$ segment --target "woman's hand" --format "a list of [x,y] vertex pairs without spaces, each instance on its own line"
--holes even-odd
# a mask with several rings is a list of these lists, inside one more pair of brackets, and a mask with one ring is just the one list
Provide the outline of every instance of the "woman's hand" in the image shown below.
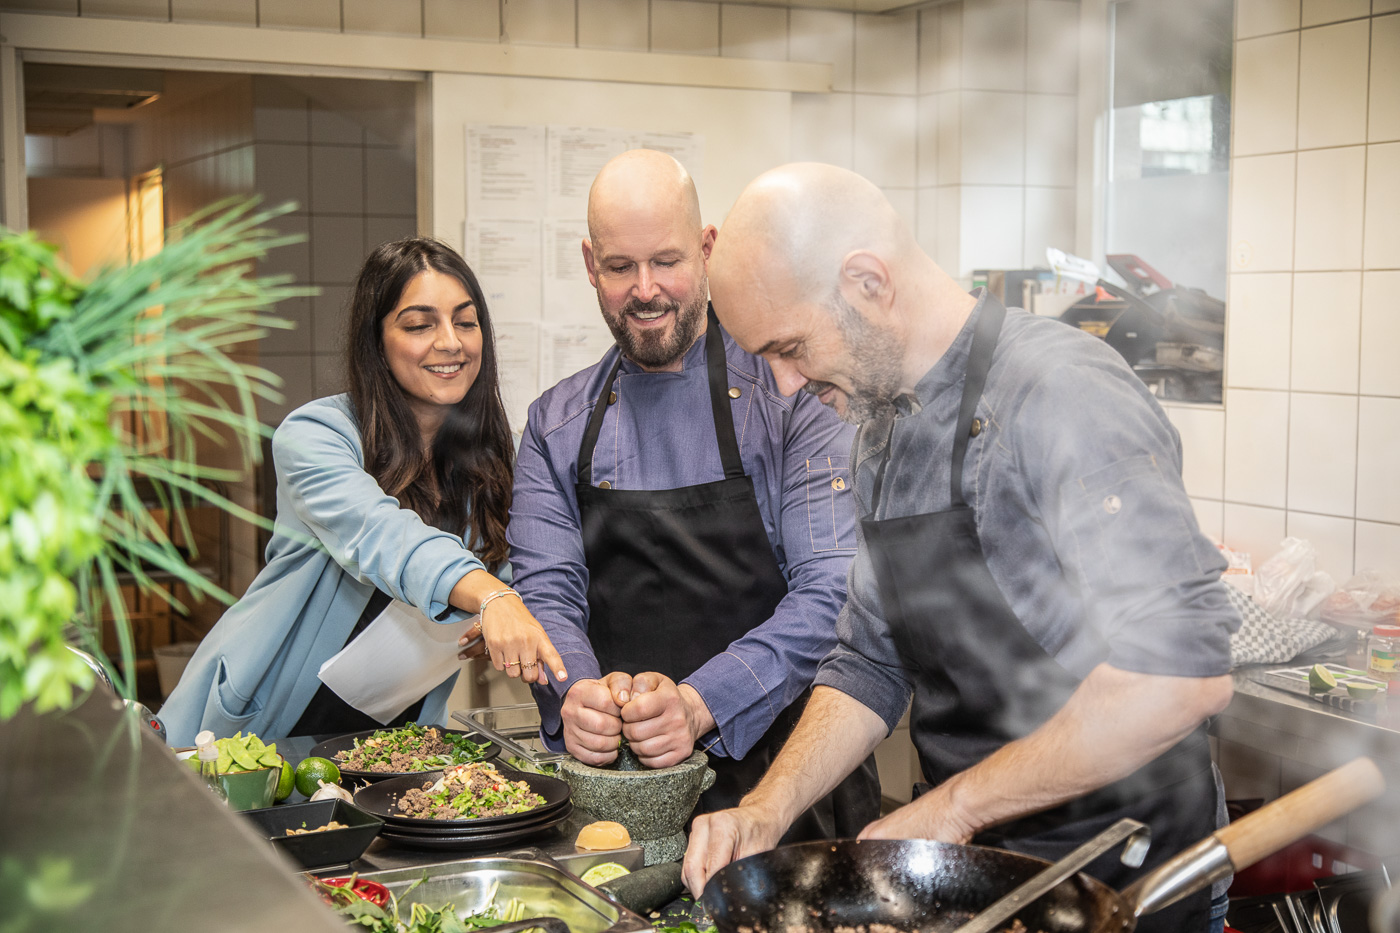
[[526,683],[547,683],[546,670],[552,671],[557,681],[567,680],[567,672],[559,655],[541,625],[530,613],[519,596],[512,592],[489,600],[481,614],[480,625],[489,658],[495,668],[513,678],[518,677]]

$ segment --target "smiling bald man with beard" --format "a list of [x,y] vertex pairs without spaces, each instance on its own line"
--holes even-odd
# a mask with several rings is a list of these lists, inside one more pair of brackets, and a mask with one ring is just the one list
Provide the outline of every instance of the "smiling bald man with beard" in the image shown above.
[[[534,687],[545,743],[594,766],[614,761],[623,739],[647,767],[673,766],[701,748],[709,752],[717,783],[700,800],[701,812],[735,805],[761,778],[802,711],[817,664],[836,643],[835,626],[856,537],[847,463],[853,432],[811,395],[783,398],[765,361],[746,352],[723,332],[708,305],[707,265],[717,232],[703,223],[693,181],[676,159],[652,150],[632,150],[608,162],[592,184],[588,207],[589,238],[581,244],[586,272],[616,343],[597,364],[561,382],[531,405],[517,465],[509,537],[515,586],[553,641],[572,675],[567,682]],[[879,788],[873,757],[867,755],[838,787],[805,809],[783,837],[793,840],[853,835],[879,814]]]

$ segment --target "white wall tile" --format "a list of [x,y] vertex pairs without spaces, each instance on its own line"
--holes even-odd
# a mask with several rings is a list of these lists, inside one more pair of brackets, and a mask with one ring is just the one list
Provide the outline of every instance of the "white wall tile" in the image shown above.
[[939,141],[938,136],[938,109],[939,95],[929,94],[918,97],[918,125],[917,179],[919,187],[931,187],[939,184],[938,169]]
[[1363,397],[1359,401],[1358,456],[1356,516],[1367,520],[1400,523],[1400,483],[1396,480],[1400,472],[1400,399]]
[[1298,148],[1311,148],[1357,144],[1366,140],[1369,39],[1369,21],[1362,20],[1302,31],[1299,55],[1298,104]]
[[855,47],[854,70],[855,89],[859,92],[910,94],[917,92],[918,29],[916,13],[908,12],[897,16],[857,14],[855,18]]
[[422,36],[423,32],[421,0],[342,0],[343,27],[346,32]]
[[939,88],[945,92],[963,87],[961,68],[962,51],[963,47],[962,30],[963,15],[961,2],[955,2],[938,7],[940,14],[939,43]]
[[353,288],[349,286],[321,285],[319,294],[311,298],[313,311],[312,332],[312,350],[317,353],[344,353],[350,322],[349,303]]
[[364,131],[361,125],[342,112],[313,106],[310,111],[310,139],[314,143],[361,146],[364,140]]
[[431,38],[459,38],[483,41],[498,41],[500,32],[500,0],[423,0],[424,36]]
[[278,205],[286,201],[296,201],[299,210],[307,211],[310,197],[309,180],[309,158],[308,147],[302,145],[261,143],[256,145],[254,153],[255,189],[268,205]]
[[1363,274],[1362,291],[1360,377],[1360,393],[1370,395],[1400,396],[1400,271],[1370,271]]
[[794,8],[789,11],[789,59],[793,61],[825,62],[832,65],[833,91],[849,91],[854,89],[854,14],[841,11]]
[[914,98],[882,95],[855,94],[854,99],[854,170],[880,187],[917,187],[916,161],[917,105]]
[[1201,532],[1217,542],[1223,541],[1224,513],[1224,503],[1218,500],[1191,498],[1190,500],[1196,520]]
[[1233,549],[1250,555],[1252,568],[1257,568],[1279,551],[1281,542],[1286,535],[1286,514],[1283,509],[1264,508],[1225,502],[1224,507],[1224,543]]
[[1326,270],[1357,269],[1361,268],[1366,146],[1298,152],[1297,204],[1294,265],[1295,270]]
[[163,21],[169,21],[169,0],[83,0],[81,7],[81,15],[86,16],[143,19]]
[[1232,154],[1242,156],[1296,149],[1297,143],[1298,75],[1299,35],[1296,31],[1239,41],[1235,46],[1233,101],[1231,111],[1233,137]]
[[367,216],[364,220],[365,224],[365,232],[366,254],[381,244],[412,236],[417,233],[416,220],[412,217]]
[[940,90],[939,57],[941,38],[940,34],[941,14],[938,8],[930,7],[919,11],[918,93],[932,93]]
[[1027,22],[1026,0],[964,0],[962,16],[962,87],[983,90],[1021,91],[1025,89],[1026,31]]
[[1316,569],[1330,574],[1336,583],[1342,583],[1353,575],[1355,528],[1355,520],[1348,518],[1289,511],[1287,517],[1287,536],[1303,539],[1313,545],[1317,552]]
[[1232,235],[1230,269],[1235,272],[1288,271],[1293,268],[1295,162],[1297,156],[1288,154],[1236,158],[1232,160],[1230,219]]
[[719,5],[693,0],[651,0],[651,50],[701,55],[719,55]]
[[1025,183],[1026,140],[1025,131],[1025,110],[1027,98],[1022,94],[981,91],[963,91],[961,95],[961,182],[965,184],[994,185],[1019,185]]
[[1288,509],[1342,516],[1354,516],[1357,437],[1357,398],[1353,396],[1336,396],[1294,392],[1290,396],[1288,480]]
[[33,11],[71,15],[78,15],[78,0],[6,0],[5,9],[13,11]]
[[576,42],[575,6],[573,0],[507,0],[504,6],[504,31],[509,41],[514,43],[573,47]]
[[255,26],[257,22],[257,0],[171,0],[171,19],[175,22],[185,22],[222,23]]
[[960,275],[968,274],[974,269],[1014,269],[1020,264],[1023,251],[1023,232],[1024,188],[1009,186],[965,186],[961,188],[961,218]]
[[1189,496],[1209,499],[1222,499],[1223,492],[1225,412],[1221,410],[1192,406],[1171,405],[1165,408],[1167,415],[1180,434],[1183,454],[1182,478]]
[[853,165],[852,137],[853,95],[840,93],[826,94],[794,93],[792,97],[791,120],[791,160],[796,161],[812,161],[829,163],[850,169]]
[[[1372,41],[1370,63],[1368,139],[1373,142],[1400,139],[1400,17],[1388,16],[1371,19]],[[1396,0],[1396,8],[1400,10],[1400,0]]]
[[1385,13],[1400,12],[1400,0],[1373,0],[1372,5],[1372,12],[1373,16],[1378,16]]
[[1300,23],[1300,0],[1236,0],[1236,38],[1240,39],[1298,28]]
[[311,146],[310,209],[313,213],[364,213],[364,150],[358,147],[340,146]]
[[259,25],[281,28],[301,28],[339,32],[341,27],[341,10],[339,0],[258,0]]
[[916,236],[920,246],[927,255],[937,261],[938,253],[938,188],[922,188],[918,190]]
[[290,412],[317,397],[314,392],[313,369],[310,355],[268,357],[259,363],[282,378],[281,394],[285,397],[282,402],[276,403],[261,399],[257,400],[258,417],[262,423],[275,426]]
[[312,216],[310,223],[311,269],[313,282],[317,284],[349,284],[354,282],[366,252],[364,240],[365,235],[363,218],[359,216],[330,216]]
[[[1078,98],[1062,95],[1026,95],[1026,185],[1072,186],[1076,183],[1078,130],[1077,121]],[[1052,0],[1058,3],[1064,0]]]
[[787,60],[787,9],[774,7],[722,4],[720,11],[721,37],[721,55],[726,57],[775,60]]
[[937,188],[937,222],[938,226],[937,239],[938,251],[934,258],[942,269],[950,275],[956,277],[961,276],[961,210],[962,188],[957,186],[949,186]]
[[1303,28],[1367,16],[1371,13],[1370,0],[1302,0],[1301,9],[1301,24]]
[[918,213],[917,190],[910,188],[884,188],[882,192],[896,212],[908,226],[911,233],[917,235]]
[[411,216],[415,215],[417,209],[416,186],[416,167],[412,158],[407,154],[395,149],[366,148],[364,152],[365,166],[365,212],[369,214]]
[[1364,264],[1366,268],[1400,268],[1400,142],[1367,146],[1364,240]]
[[1044,267],[1047,263],[1046,250],[1050,246],[1072,253],[1075,239],[1076,203],[1074,188],[1025,187],[1025,234],[1020,268]]
[[1400,524],[1384,524],[1358,520],[1356,526],[1355,564],[1358,572],[1367,569],[1374,569],[1393,574],[1400,573]]
[[345,375],[345,358],[338,354],[315,354],[312,360],[313,370],[313,387],[316,398],[343,393],[349,388]]
[[1073,0],[1028,0],[1027,57],[1026,88],[1030,92],[1076,94],[1078,87],[1079,4]]
[[270,221],[269,226],[280,234],[303,237],[301,241],[272,249],[259,263],[259,273],[266,275],[291,275],[295,283],[304,285],[311,283],[310,256],[310,246],[307,240],[309,233],[309,220],[304,214],[282,216]]
[[276,316],[288,320],[296,326],[292,329],[275,331],[273,338],[260,341],[259,356],[304,355],[311,352],[312,338],[312,301],[310,297],[286,299],[276,304],[274,312]]
[[1294,391],[1356,393],[1358,384],[1360,328],[1361,272],[1300,273],[1294,275],[1292,326],[1291,387]]
[[1289,389],[1290,366],[1292,287],[1290,273],[1261,273],[1230,275],[1228,306],[1226,318],[1227,340],[1226,384],[1232,387],[1263,389]]
[[637,51],[647,51],[649,42],[649,13],[647,0],[578,0],[579,47]]
[[1225,458],[1224,499],[1233,502],[1281,508],[1286,505],[1289,395],[1283,392],[1230,389],[1225,398]]
[[304,143],[308,141],[310,120],[307,96],[283,83],[280,79],[266,76],[255,76],[253,80],[254,104],[253,116],[254,130],[254,139],[258,141],[297,142]]
[[942,92],[937,97],[938,140],[938,166],[940,181],[944,185],[961,183],[961,131],[962,91]]

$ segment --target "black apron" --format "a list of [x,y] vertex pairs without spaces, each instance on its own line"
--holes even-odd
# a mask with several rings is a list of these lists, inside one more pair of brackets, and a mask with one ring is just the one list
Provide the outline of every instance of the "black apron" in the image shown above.
[[[1063,706],[1080,681],[1047,654],[1021,624],[990,575],[977,534],[975,514],[963,497],[962,472],[970,438],[981,433],[982,423],[974,418],[1006,312],[1002,304],[987,296],[975,327],[954,439],[951,476],[951,507],[945,511],[879,520],[867,518],[861,522],[873,562],[884,613],[902,660],[916,680],[910,727],[926,780],[933,786],[974,765],[1004,745],[1032,732]],[[1120,818],[1131,817],[1152,826],[1152,842],[1146,868],[1164,861],[1215,830],[1215,790],[1204,724],[1175,747],[1124,780],[1050,810],[999,825],[980,834],[972,841],[1054,860]],[[1207,889],[1165,910],[1139,919],[1138,931],[1181,933],[1208,929],[1210,893]],[[1142,873],[1120,864],[1115,851],[1090,864],[1087,871],[1119,890]],[[887,439],[876,474],[869,515],[876,515],[893,437]]]
[[[743,471],[728,394],[723,336],[712,308],[705,337],[709,395],[725,479],[668,490],[621,490],[591,483],[593,454],[622,360],[621,355],[605,380],[586,429],[578,457],[576,490],[589,583],[589,639],[602,671],[658,672],[679,682],[768,618],[789,589],[769,542],[751,479]],[[873,755],[834,791],[803,814],[784,837],[785,842],[853,835],[879,815],[879,788]],[[734,807],[762,778],[803,711],[806,693],[786,709],[742,761],[711,755],[717,783],[700,798],[697,813]]]

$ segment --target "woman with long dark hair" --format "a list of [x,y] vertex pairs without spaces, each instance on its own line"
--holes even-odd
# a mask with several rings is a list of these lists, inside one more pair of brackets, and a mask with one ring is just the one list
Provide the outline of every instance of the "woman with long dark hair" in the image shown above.
[[[431,682],[403,683],[394,671],[444,668],[443,650],[464,658],[486,653],[496,668],[530,683],[567,678],[559,655],[516,593],[496,576],[507,556],[505,530],[511,498],[513,446],[499,390],[491,321],[479,283],[459,254],[435,240],[414,237],[380,245],[364,262],[351,300],[348,351],[349,394],[314,401],[291,413],[273,435],[273,454],[278,480],[276,525],[264,569],[201,644],[161,712],[172,744],[189,744],[202,728],[223,736],[242,730],[272,736],[342,733],[408,722],[442,722],[456,670]],[[430,623],[461,626],[473,614],[479,619],[444,649],[432,641],[451,631]],[[382,646],[386,671],[364,669],[369,645]],[[346,683],[346,668],[360,673]],[[401,656],[420,658],[416,668]]]

